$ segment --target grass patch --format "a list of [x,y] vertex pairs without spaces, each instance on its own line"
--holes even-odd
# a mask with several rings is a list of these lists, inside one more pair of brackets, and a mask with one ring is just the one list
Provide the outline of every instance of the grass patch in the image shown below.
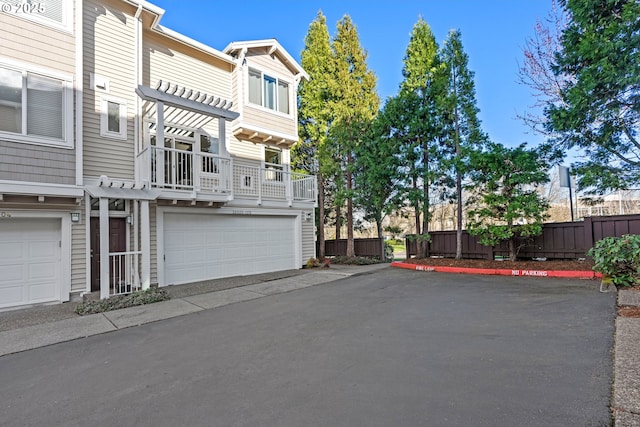
[[161,288],[149,288],[149,289],[137,291],[130,294],[113,296],[107,299],[91,301],[87,301],[80,304],[75,308],[75,312],[80,315],[94,314],[135,306],[143,305],[163,301],[171,299],[166,290]]

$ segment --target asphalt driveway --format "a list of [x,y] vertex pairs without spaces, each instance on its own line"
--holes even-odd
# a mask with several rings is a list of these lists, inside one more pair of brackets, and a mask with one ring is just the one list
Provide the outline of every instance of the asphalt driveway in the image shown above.
[[376,273],[208,310],[185,316],[7,356],[0,357],[0,425],[297,426],[604,426],[610,424],[611,355],[614,327],[615,295],[598,293],[595,282],[541,278],[454,275],[386,269]]

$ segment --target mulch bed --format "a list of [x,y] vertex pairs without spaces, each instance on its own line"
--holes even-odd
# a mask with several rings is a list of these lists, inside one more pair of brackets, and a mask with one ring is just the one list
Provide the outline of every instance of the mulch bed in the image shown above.
[[623,306],[618,308],[618,316],[625,317],[636,318],[640,318],[640,307],[634,306]]
[[449,258],[430,258],[420,259],[412,258],[402,261],[407,263],[431,266],[441,266],[471,268],[498,269],[525,270],[546,270],[551,271],[555,270],[568,271],[592,271],[593,262],[589,260],[549,260],[545,261],[519,260],[514,262],[508,261],[492,260],[470,259],[457,260]]

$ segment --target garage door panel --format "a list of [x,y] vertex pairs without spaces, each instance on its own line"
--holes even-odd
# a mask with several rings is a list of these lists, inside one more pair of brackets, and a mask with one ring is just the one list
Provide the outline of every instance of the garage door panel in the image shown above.
[[50,258],[55,257],[59,246],[58,242],[46,241],[37,241],[33,242],[30,242],[28,246],[28,255],[31,259]]
[[62,274],[60,241],[61,237],[61,225],[60,220],[52,219],[12,219],[0,221],[0,236],[2,240],[0,247],[0,300],[0,308],[59,300]]
[[8,241],[3,238],[4,242],[0,243],[0,266],[8,265],[18,260],[23,258],[23,243],[18,241]]
[[187,214],[166,213],[164,218],[165,284],[182,283],[217,278],[252,274],[296,268],[295,245],[295,226],[296,222],[294,217]]
[[22,286],[18,284],[12,285],[0,288],[0,301],[2,301],[2,307],[9,307],[15,305],[20,305],[23,300],[23,293],[24,291]]
[[49,278],[52,272],[57,272],[57,263],[53,262],[42,262],[38,263],[32,262],[27,265],[27,276],[29,281],[35,280],[37,281]]
[[2,273],[0,276],[0,287],[8,286],[13,283],[24,280],[24,268],[20,265],[2,265]]
[[27,297],[30,301],[35,302],[48,301],[56,298],[56,294],[55,289],[51,286],[46,283],[41,283],[29,287]]

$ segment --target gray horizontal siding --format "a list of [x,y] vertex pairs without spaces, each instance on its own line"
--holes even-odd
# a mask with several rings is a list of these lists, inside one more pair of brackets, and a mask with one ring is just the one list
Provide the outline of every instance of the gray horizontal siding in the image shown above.
[[26,144],[4,141],[0,141],[0,180],[48,183],[70,185],[75,184],[75,150]]

